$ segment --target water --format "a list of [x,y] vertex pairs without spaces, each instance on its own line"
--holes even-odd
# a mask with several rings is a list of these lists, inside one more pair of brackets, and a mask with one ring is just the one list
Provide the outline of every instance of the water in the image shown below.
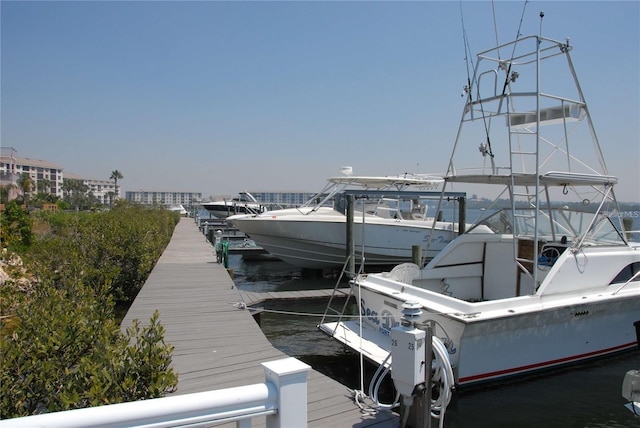
[[[549,428],[584,427],[640,427],[640,417],[636,417],[624,407],[625,401],[621,395],[622,381],[627,370],[640,368],[640,350],[555,372],[496,385],[486,386],[455,392],[451,403],[447,410],[445,426],[451,428],[474,427],[541,427]],[[275,302],[264,307],[276,311],[288,311],[309,315],[295,315],[265,312],[261,316],[261,326],[266,336],[276,348],[309,364],[315,369],[339,381],[350,388],[360,388],[360,358],[316,329],[326,305],[326,299],[306,302]],[[230,258],[230,266],[234,271],[234,282],[238,288],[250,291],[282,291],[298,289],[314,289],[333,288],[337,278],[328,274],[320,278],[303,278],[299,269],[279,261],[248,262],[233,254]],[[387,402],[391,400],[389,385],[384,385],[380,400]],[[368,389],[368,380],[376,368],[366,365],[364,389]]]

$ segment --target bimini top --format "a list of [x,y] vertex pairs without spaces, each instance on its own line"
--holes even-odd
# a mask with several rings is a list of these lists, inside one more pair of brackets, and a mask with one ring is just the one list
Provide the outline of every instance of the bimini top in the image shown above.
[[335,185],[361,187],[367,189],[383,189],[392,188],[401,189],[409,187],[413,187],[431,190],[436,190],[440,184],[445,180],[441,177],[424,174],[405,174],[396,176],[347,176],[349,175],[328,178],[328,182]]

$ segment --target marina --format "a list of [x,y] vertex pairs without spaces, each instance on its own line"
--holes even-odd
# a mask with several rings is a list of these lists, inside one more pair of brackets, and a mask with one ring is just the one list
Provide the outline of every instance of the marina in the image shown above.
[[[6,143],[20,148],[1,151],[3,266],[3,348],[7,347],[0,428],[47,427],[401,428],[640,428],[640,212],[638,35],[640,2],[545,2],[533,4],[520,2],[94,2],[80,5],[51,2],[9,2],[4,6]],[[306,192],[323,179],[326,186],[316,193]]]

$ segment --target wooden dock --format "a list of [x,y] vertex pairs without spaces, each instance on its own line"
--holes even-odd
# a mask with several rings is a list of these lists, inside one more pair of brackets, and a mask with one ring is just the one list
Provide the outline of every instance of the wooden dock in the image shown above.
[[[174,346],[172,366],[179,376],[178,389],[175,394],[185,394],[264,382],[264,373],[260,363],[287,357],[269,343],[248,310],[237,309],[237,303],[243,299],[224,267],[216,263],[213,248],[191,218],[182,218],[175,230],[171,240],[122,322],[123,330],[136,319],[146,326],[155,310],[160,311],[160,321],[165,329],[165,340]],[[362,414],[352,399],[348,387],[313,370],[309,372],[308,389],[308,427],[371,427],[382,428],[398,426],[398,417],[384,410],[373,416]],[[252,426],[264,426],[266,421],[259,419]],[[223,426],[235,427],[235,423]]]
[[[251,292],[240,290],[239,293],[243,301],[247,306],[251,306],[271,300],[277,300],[281,301],[290,300],[298,300],[324,298],[330,298],[334,291],[333,289],[316,289],[314,290],[302,290],[290,291],[268,292]],[[339,289],[344,293],[349,293],[349,288]]]

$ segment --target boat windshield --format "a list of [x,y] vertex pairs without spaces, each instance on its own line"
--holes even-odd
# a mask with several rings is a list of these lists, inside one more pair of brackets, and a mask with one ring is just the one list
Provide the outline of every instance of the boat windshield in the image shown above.
[[253,195],[252,195],[248,192],[240,192],[238,197],[233,199],[235,201],[244,202],[248,202],[257,203],[257,201]]
[[[538,211],[538,238],[547,241],[565,241],[571,244],[576,243],[588,245],[626,245],[623,235],[608,215],[601,213],[597,213],[574,210],[566,208],[552,208]],[[514,218],[511,209],[502,209],[477,222],[469,231],[481,232],[480,224],[487,227],[494,233],[503,234],[513,234]],[[518,229],[522,235],[534,237],[535,232],[534,223],[535,209],[516,209],[515,219]]]

